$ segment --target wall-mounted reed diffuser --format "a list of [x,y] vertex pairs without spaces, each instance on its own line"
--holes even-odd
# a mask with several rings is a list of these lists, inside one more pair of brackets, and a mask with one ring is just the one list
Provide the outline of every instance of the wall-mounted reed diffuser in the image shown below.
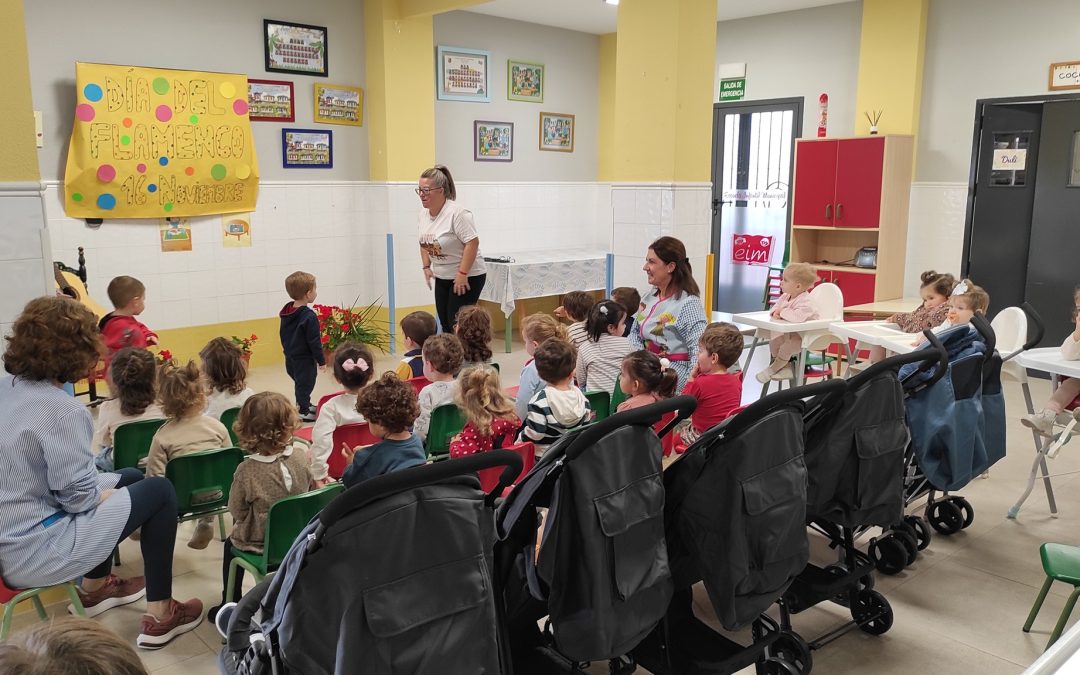
[[883,108],[882,110],[874,111],[873,116],[867,112],[863,112],[870,124],[870,135],[878,135],[878,124],[883,113]]

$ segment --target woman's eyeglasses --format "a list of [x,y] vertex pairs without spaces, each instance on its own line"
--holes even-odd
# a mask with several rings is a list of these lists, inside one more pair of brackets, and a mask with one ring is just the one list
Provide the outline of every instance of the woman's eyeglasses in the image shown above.
[[419,187],[414,190],[417,195],[426,195],[435,190],[441,190],[445,188],[440,187],[423,188]]

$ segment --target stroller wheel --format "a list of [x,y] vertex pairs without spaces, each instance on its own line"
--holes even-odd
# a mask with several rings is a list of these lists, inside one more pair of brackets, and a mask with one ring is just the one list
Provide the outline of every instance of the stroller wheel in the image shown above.
[[930,544],[932,537],[930,529],[926,522],[922,517],[914,515],[910,515],[904,517],[904,523],[910,527],[917,539],[917,548],[921,551],[926,549]]
[[810,648],[804,640],[796,633],[792,631],[783,631],[770,648],[770,656],[779,658],[795,668],[795,672],[804,675],[810,673],[812,669],[812,657]]
[[875,564],[876,569],[884,574],[893,575],[900,573],[907,564],[908,554],[906,546],[893,536],[888,535],[871,541],[868,553]]
[[965,529],[973,523],[974,517],[974,511],[972,506],[969,501],[962,497],[956,496],[958,497],[951,497],[950,501],[960,508],[963,515],[963,523],[961,528]]
[[609,660],[609,671],[610,675],[630,675],[637,670],[637,665],[635,661],[630,655],[625,656]]
[[764,667],[758,670],[765,675],[802,675],[802,673],[792,664],[781,658],[775,657],[767,657],[762,663]]
[[933,502],[928,509],[927,515],[931,526],[937,531],[945,535],[951,535],[960,531],[963,527],[964,515],[960,507],[952,501],[941,500]]
[[894,615],[890,605],[885,597],[876,591],[863,591],[859,593],[856,605],[852,610],[852,617],[858,623],[861,630],[872,635],[882,635],[892,627]]
[[916,536],[907,527],[900,529],[894,529],[893,535],[904,546],[907,556],[906,566],[912,565],[916,560],[918,556],[918,542]]

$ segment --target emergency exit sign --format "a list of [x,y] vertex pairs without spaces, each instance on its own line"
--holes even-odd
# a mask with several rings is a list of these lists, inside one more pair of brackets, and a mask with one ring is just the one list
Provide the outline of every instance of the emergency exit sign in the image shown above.
[[720,102],[740,100],[745,96],[745,78],[739,78],[737,79],[729,79],[721,80],[720,87],[719,98]]

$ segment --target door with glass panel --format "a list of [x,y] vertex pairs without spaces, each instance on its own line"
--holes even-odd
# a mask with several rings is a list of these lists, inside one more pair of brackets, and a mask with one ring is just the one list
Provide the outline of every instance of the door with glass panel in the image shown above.
[[714,118],[712,251],[716,257],[716,268],[713,310],[735,312],[762,310],[770,267],[782,267],[789,235],[790,195],[794,141],[801,134],[803,98],[714,104]]

